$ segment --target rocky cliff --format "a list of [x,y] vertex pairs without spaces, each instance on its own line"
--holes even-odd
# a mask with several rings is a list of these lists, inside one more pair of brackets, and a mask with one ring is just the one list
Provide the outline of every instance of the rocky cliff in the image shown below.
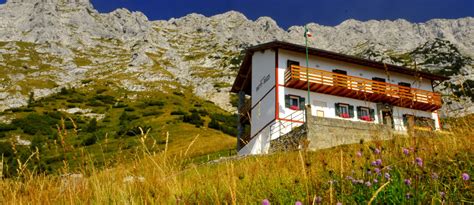
[[[261,17],[254,21],[246,18],[243,14],[233,11],[209,17],[198,14],[190,14],[181,18],[164,21],[151,21],[142,13],[119,9],[109,13],[99,13],[88,0],[10,0],[0,6],[0,110],[27,104],[29,96],[36,98],[46,96],[59,91],[61,87],[83,86],[92,81],[105,81],[115,89],[139,93],[145,91],[170,92],[171,90],[192,89],[196,95],[214,102],[220,106],[229,110],[233,109],[229,102],[229,91],[242,57],[241,51],[249,46],[274,40],[281,40],[296,43],[303,43],[303,26],[294,26],[286,30],[279,27],[275,21],[267,17]],[[334,27],[325,26],[312,23],[307,26],[315,36],[310,42],[310,46],[406,66],[413,68],[416,60],[417,68],[435,73],[451,76],[451,80],[442,84],[437,88],[445,94],[446,108],[457,110],[461,112],[473,112],[472,103],[474,83],[473,69],[474,43],[474,18],[469,17],[458,19],[434,19],[424,23],[411,23],[405,20],[360,22],[355,20],[348,20]]]

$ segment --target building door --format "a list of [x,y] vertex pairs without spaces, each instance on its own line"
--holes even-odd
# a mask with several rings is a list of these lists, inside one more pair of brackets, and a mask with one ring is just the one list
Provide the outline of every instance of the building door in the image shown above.
[[377,108],[379,112],[379,117],[381,117],[381,119],[380,121],[382,124],[390,126],[393,129],[395,126],[394,127],[393,112],[392,113],[393,108],[394,107],[388,104],[378,103],[377,106]]

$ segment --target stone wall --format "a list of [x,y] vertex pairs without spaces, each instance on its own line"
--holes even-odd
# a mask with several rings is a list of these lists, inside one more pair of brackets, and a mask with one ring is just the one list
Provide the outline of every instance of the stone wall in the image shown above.
[[288,133],[270,142],[270,152],[272,153],[277,152],[292,151],[300,149],[304,147],[306,139],[307,133],[306,125],[302,125],[294,129]]
[[[367,141],[376,140],[383,140],[390,139],[392,135],[391,130],[389,126],[378,124],[362,122],[357,122],[339,119],[325,118],[313,116],[310,114],[307,117],[307,137],[309,141],[309,150],[315,150],[327,148],[345,144],[351,144],[358,143],[362,140]],[[308,108],[306,113],[311,113],[311,108]]]

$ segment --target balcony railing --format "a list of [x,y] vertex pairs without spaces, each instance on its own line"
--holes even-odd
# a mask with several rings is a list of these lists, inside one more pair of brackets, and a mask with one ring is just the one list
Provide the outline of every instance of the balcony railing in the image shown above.
[[440,94],[428,91],[387,83],[351,76],[310,68],[308,69],[304,67],[292,65],[285,74],[285,86],[300,89],[307,89],[309,78],[310,90],[314,92],[329,94],[334,95],[375,102],[382,102],[404,107],[429,111],[433,111],[439,109],[442,104]]

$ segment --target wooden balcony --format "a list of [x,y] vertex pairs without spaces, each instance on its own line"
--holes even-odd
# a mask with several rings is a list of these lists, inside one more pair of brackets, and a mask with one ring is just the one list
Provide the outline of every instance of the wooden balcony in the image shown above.
[[375,81],[358,77],[345,75],[311,68],[308,69],[300,66],[293,66],[285,72],[285,87],[307,90],[307,83],[309,77],[310,90],[314,92],[346,97],[374,102],[381,102],[402,107],[428,111],[433,111],[441,108],[442,104],[440,94],[428,91],[387,83]]

